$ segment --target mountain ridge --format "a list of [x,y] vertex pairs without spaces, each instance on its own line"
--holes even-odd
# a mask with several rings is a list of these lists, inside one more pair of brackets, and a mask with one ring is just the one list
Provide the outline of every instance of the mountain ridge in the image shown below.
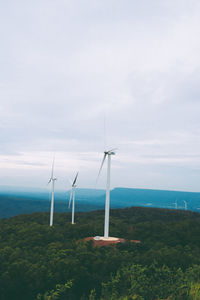
[[[130,188],[118,187],[111,190],[110,197],[110,204],[111,208],[122,208],[134,206],[149,207],[157,207],[162,208],[175,209],[175,202],[177,202],[177,209],[185,209],[184,202],[185,200],[187,203],[187,209],[198,212],[200,211],[200,193],[195,192],[173,191],[164,190],[146,189]],[[50,191],[38,189],[39,190],[16,189],[11,189],[8,191],[5,189],[0,189],[0,218],[10,217],[19,214],[35,212],[48,212],[50,208]],[[105,190],[97,189],[82,189],[76,188],[76,211],[89,211],[99,209],[104,209],[105,203]],[[66,191],[60,191],[55,191],[55,211],[60,212],[71,212],[68,208],[68,203],[70,194],[70,190]]]

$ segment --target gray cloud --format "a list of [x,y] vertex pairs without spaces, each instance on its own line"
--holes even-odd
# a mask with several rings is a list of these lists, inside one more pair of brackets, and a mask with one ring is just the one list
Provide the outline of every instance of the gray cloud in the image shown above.
[[[1,137],[0,158],[6,179],[12,184],[20,184],[41,185],[43,181],[38,179],[38,173],[44,179],[48,173],[53,151],[57,153],[57,172],[62,176],[68,176],[75,169],[80,167],[83,174],[81,186],[92,186],[101,158],[101,153],[104,149],[104,116],[106,112],[107,147],[119,147],[118,153],[113,160],[113,185],[198,190],[197,178],[200,165],[198,154],[200,150],[199,110],[200,106],[199,81],[200,77],[199,40],[200,22],[199,10],[200,6],[199,1],[195,0],[189,2],[181,0],[157,1],[96,1],[50,1],[44,0],[31,2],[21,1],[8,1],[0,5],[0,37],[1,41],[0,58],[0,133]],[[21,174],[20,182],[12,178],[16,171]],[[6,166],[4,158],[8,158]],[[129,163],[131,156],[135,158]],[[37,173],[34,165],[38,166]]]

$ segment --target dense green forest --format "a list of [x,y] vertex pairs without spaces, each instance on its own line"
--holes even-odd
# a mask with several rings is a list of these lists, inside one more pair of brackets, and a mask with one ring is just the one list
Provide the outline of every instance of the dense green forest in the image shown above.
[[[134,207],[130,208],[111,210],[110,225],[110,236],[121,237],[128,241],[114,246],[100,247],[94,247],[93,241],[85,242],[84,237],[103,235],[104,211],[99,211],[76,213],[76,225],[70,225],[71,214],[67,213],[56,213],[54,219],[54,226],[49,228],[49,213],[34,213],[0,220],[0,300],[57,300],[69,299],[73,300],[126,299],[150,300],[157,299],[200,299],[200,214],[187,211]],[[131,239],[141,240],[140,244],[130,243]]]

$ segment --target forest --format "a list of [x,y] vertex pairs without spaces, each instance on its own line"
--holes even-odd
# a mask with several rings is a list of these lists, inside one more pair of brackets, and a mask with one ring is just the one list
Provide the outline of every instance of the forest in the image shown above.
[[[20,215],[7,219],[0,220],[0,300],[87,300],[97,300],[104,299],[123,300],[136,299],[140,300],[177,299],[200,299],[200,214],[195,212],[154,208],[131,207],[123,209],[112,209],[110,216],[110,236],[125,238],[127,242],[103,247],[94,246],[92,241],[86,242],[84,238],[103,234],[104,216],[104,210],[89,212],[80,212],[75,215],[76,225],[70,225],[71,213],[54,213],[54,227],[49,227],[49,213],[36,213]],[[140,240],[141,244],[132,243],[131,240]]]

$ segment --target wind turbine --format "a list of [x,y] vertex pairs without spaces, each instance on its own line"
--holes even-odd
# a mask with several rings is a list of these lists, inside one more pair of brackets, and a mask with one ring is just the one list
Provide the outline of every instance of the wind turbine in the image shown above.
[[110,202],[110,178],[111,160],[111,156],[116,154],[115,153],[114,150],[117,150],[115,149],[111,149],[113,150],[105,151],[104,150],[104,154],[103,158],[98,175],[97,180],[97,182],[100,175],[102,169],[107,156],[108,160],[107,158],[107,176],[106,193],[105,210],[105,214],[104,231],[104,238],[107,239],[108,239],[109,235],[109,220]]
[[54,208],[54,190],[55,182],[57,179],[58,178],[54,178],[54,168],[55,156],[54,156],[52,165],[52,169],[51,176],[49,180],[48,184],[52,182],[52,187],[51,202],[50,217],[50,226],[54,225],[53,224],[53,220]]
[[78,175],[78,171],[77,173],[72,184],[72,188],[71,190],[69,203],[69,207],[70,209],[71,202],[72,200],[72,224],[75,224],[74,221],[75,203],[75,188],[77,187],[76,183]]
[[175,203],[175,209],[179,208],[178,207],[177,200],[176,198],[174,205]]
[[187,201],[184,201],[183,199],[183,201],[185,205],[185,210],[187,210]]

